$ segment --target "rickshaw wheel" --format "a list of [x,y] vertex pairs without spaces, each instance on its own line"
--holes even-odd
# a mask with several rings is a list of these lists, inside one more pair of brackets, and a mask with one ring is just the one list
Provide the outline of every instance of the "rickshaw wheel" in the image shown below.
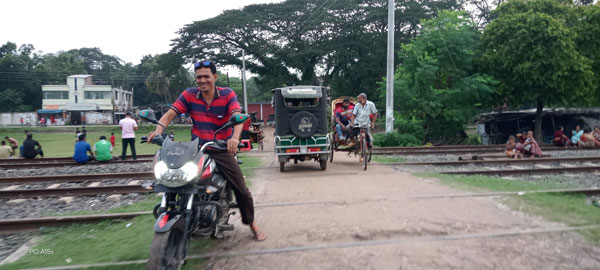
[[285,162],[280,162],[280,172],[284,172],[285,168]]
[[361,141],[361,152],[363,160],[364,166],[364,170],[368,169],[367,168],[368,161],[369,157],[367,156],[368,154],[368,148],[366,140],[367,139],[363,136],[362,140]]

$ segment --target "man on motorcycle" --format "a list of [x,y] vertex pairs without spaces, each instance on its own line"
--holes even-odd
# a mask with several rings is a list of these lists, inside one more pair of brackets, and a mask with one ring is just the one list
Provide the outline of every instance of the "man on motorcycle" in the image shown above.
[[[216,66],[211,61],[202,61],[195,64],[195,71],[197,88],[189,88],[185,90],[161,118],[159,122],[166,128],[175,117],[180,114],[189,113],[193,121],[192,139],[200,138],[200,145],[212,141],[216,130],[226,124],[231,115],[239,114],[241,110],[235,93],[232,89],[216,87],[217,73]],[[254,219],[254,209],[252,196],[247,187],[241,170],[234,156],[238,148],[242,125],[237,125],[233,128],[218,134],[217,139],[227,141],[228,152],[209,151],[209,153],[215,161],[231,185],[237,201],[243,223],[249,225],[254,235],[254,239],[258,241],[266,240],[266,236]],[[165,130],[158,124],[155,130],[147,136],[149,142],[156,136],[160,136]]]
[[[367,97],[365,93],[361,93],[358,97],[358,104],[355,105],[350,122],[361,127],[365,127],[365,132],[369,148],[373,147],[372,146],[372,138],[370,133],[370,129],[374,129],[375,124],[374,119],[378,118],[377,117],[377,110],[373,102],[367,100]],[[372,116],[373,122],[371,119]]]

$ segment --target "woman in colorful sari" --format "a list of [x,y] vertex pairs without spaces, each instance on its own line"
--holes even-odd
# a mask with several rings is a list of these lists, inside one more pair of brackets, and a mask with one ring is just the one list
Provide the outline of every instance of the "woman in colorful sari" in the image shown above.
[[577,125],[575,131],[573,131],[573,135],[571,139],[571,143],[574,145],[578,146],[579,144],[580,139],[584,132],[581,128],[580,125]]
[[534,138],[533,135],[533,131],[528,131],[525,143],[523,145],[523,153],[528,156],[531,157],[541,157],[543,153],[537,142]]

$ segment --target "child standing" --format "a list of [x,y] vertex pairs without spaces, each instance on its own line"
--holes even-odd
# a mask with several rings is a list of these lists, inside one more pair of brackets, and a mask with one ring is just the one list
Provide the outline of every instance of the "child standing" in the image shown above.
[[114,132],[111,132],[110,142],[113,148],[114,146],[115,148],[115,144],[116,138],[114,134]]

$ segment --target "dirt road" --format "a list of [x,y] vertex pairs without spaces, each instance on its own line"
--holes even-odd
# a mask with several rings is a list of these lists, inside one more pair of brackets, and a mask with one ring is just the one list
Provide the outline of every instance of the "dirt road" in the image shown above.
[[[239,215],[233,218],[236,229],[214,251],[240,251],[329,244],[367,242],[372,240],[405,239],[404,243],[385,245],[324,249],[296,252],[209,259],[209,267],[213,269],[600,269],[600,248],[590,246],[577,234],[567,232],[492,238],[481,238],[447,241],[421,241],[425,238],[537,228],[558,228],[566,225],[549,222],[514,211],[501,204],[498,198],[478,198],[468,197],[458,198],[412,199],[407,197],[462,192],[442,185],[435,180],[419,178],[386,166],[373,166],[365,173],[359,165],[357,159],[338,154],[325,172],[318,170],[318,163],[306,162],[296,165],[288,165],[289,170],[283,173],[275,168],[260,170],[252,180],[252,192],[257,205],[299,202],[334,201],[329,203],[256,208],[256,217],[269,237],[261,243],[250,240],[250,230],[240,224]],[[278,166],[274,156],[265,157],[264,166]],[[392,202],[384,198],[395,198]]]

